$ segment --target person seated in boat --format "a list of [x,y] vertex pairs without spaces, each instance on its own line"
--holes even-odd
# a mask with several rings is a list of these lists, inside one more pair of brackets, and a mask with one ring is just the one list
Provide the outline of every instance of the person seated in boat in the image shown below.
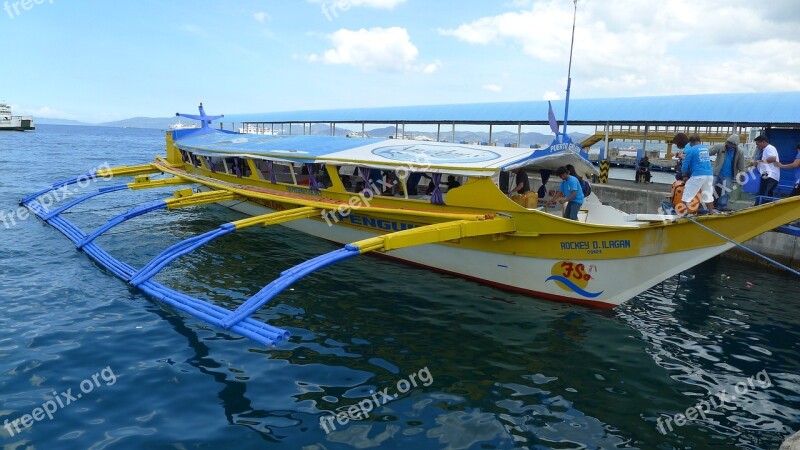
[[342,183],[345,189],[348,190],[352,189],[353,185],[352,184],[351,177],[348,175],[342,175],[341,178]]
[[554,197],[547,202],[548,207],[557,201],[562,204],[566,205],[563,215],[564,218],[577,221],[577,216],[581,206],[584,201],[584,196],[578,179],[570,174],[566,167],[562,166],[556,170],[556,175],[563,180],[560,186]]
[[454,175],[449,175],[446,184],[448,188],[448,192],[450,190],[461,186],[461,183],[457,181]]
[[422,172],[412,172],[409,176],[406,184],[409,197],[411,196],[419,195],[418,190],[419,185],[423,177],[430,179],[432,178],[426,174]]
[[522,195],[530,191],[530,184],[529,179],[527,174],[523,169],[517,168],[510,171],[515,174],[515,178],[514,187],[511,189],[510,194],[518,194]]
[[394,196],[400,186],[400,182],[397,176],[394,171],[384,171],[382,174],[382,191],[381,195],[388,196]]
[[650,168],[651,164],[648,157],[644,156],[639,162],[636,174],[635,182],[651,183],[651,175]]
[[361,193],[365,191],[365,182],[361,181],[358,181],[356,184],[354,191],[356,193]]

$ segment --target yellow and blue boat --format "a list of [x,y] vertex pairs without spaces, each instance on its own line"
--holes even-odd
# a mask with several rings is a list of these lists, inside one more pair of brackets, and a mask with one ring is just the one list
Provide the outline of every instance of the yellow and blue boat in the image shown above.
[[[394,139],[347,138],[316,136],[249,135],[214,129],[209,124],[221,116],[206,116],[201,103],[199,115],[181,115],[201,121],[201,128],[166,131],[166,153],[148,164],[99,170],[52,185],[20,202],[64,234],[103,267],[154,298],[215,325],[270,346],[288,339],[288,332],[253,319],[251,315],[295,281],[336,262],[367,253],[377,253],[407,263],[537,297],[610,309],[671,277],[760,234],[800,218],[800,197],[788,198],[726,214],[681,218],[676,216],[630,215],[599,202],[593,193],[586,199],[577,222],[561,218],[561,212],[513,201],[499,186],[502,175],[515,168],[552,170],[570,163],[582,174],[595,171],[580,148],[559,136],[549,148],[535,150]],[[266,227],[279,224],[322,239],[344,244],[342,248],[289,268],[233,311],[179,292],[153,281],[153,276],[176,259],[217,238],[248,227]],[[218,203],[249,216],[173,245],[139,269],[113,258],[95,243],[96,238],[121,223],[152,211],[196,206]],[[140,205],[116,217],[92,232],[84,233],[61,215],[72,207],[97,196],[130,189],[161,188],[175,186],[173,197]],[[132,182],[106,187],[51,209],[36,200],[51,190],[94,177],[134,177]],[[430,178],[429,191],[421,187]]]

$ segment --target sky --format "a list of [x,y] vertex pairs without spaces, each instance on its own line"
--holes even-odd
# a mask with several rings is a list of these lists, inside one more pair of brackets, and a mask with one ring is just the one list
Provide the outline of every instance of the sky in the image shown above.
[[[0,73],[0,101],[11,103],[14,113],[97,123],[133,117],[169,117],[178,111],[193,113],[201,100],[210,115],[345,108],[560,99],[565,97],[574,0],[250,0],[228,1],[200,0],[0,0],[0,35],[5,45]],[[597,98],[689,94],[799,91],[800,83],[800,2],[795,0],[578,0],[573,60],[571,98]]]

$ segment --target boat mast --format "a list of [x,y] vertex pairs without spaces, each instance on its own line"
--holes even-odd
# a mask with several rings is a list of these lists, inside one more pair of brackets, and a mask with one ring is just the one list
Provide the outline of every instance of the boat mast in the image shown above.
[[562,135],[563,139],[568,139],[567,134],[567,128],[568,114],[570,94],[571,80],[571,69],[574,41],[576,19],[577,9],[577,4],[578,0],[573,0],[574,5],[573,24],[568,70],[568,82],[566,90],[565,111],[563,129]]

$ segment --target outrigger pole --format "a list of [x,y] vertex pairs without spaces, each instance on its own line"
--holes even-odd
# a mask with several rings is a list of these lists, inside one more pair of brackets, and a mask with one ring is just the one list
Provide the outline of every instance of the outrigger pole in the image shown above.
[[568,70],[568,81],[566,90],[565,111],[563,129],[562,135],[566,138],[567,134],[567,129],[568,113],[570,96],[571,80],[571,69],[574,41],[575,29],[577,10],[577,4],[578,0],[573,0],[574,5],[573,24],[570,52]]

